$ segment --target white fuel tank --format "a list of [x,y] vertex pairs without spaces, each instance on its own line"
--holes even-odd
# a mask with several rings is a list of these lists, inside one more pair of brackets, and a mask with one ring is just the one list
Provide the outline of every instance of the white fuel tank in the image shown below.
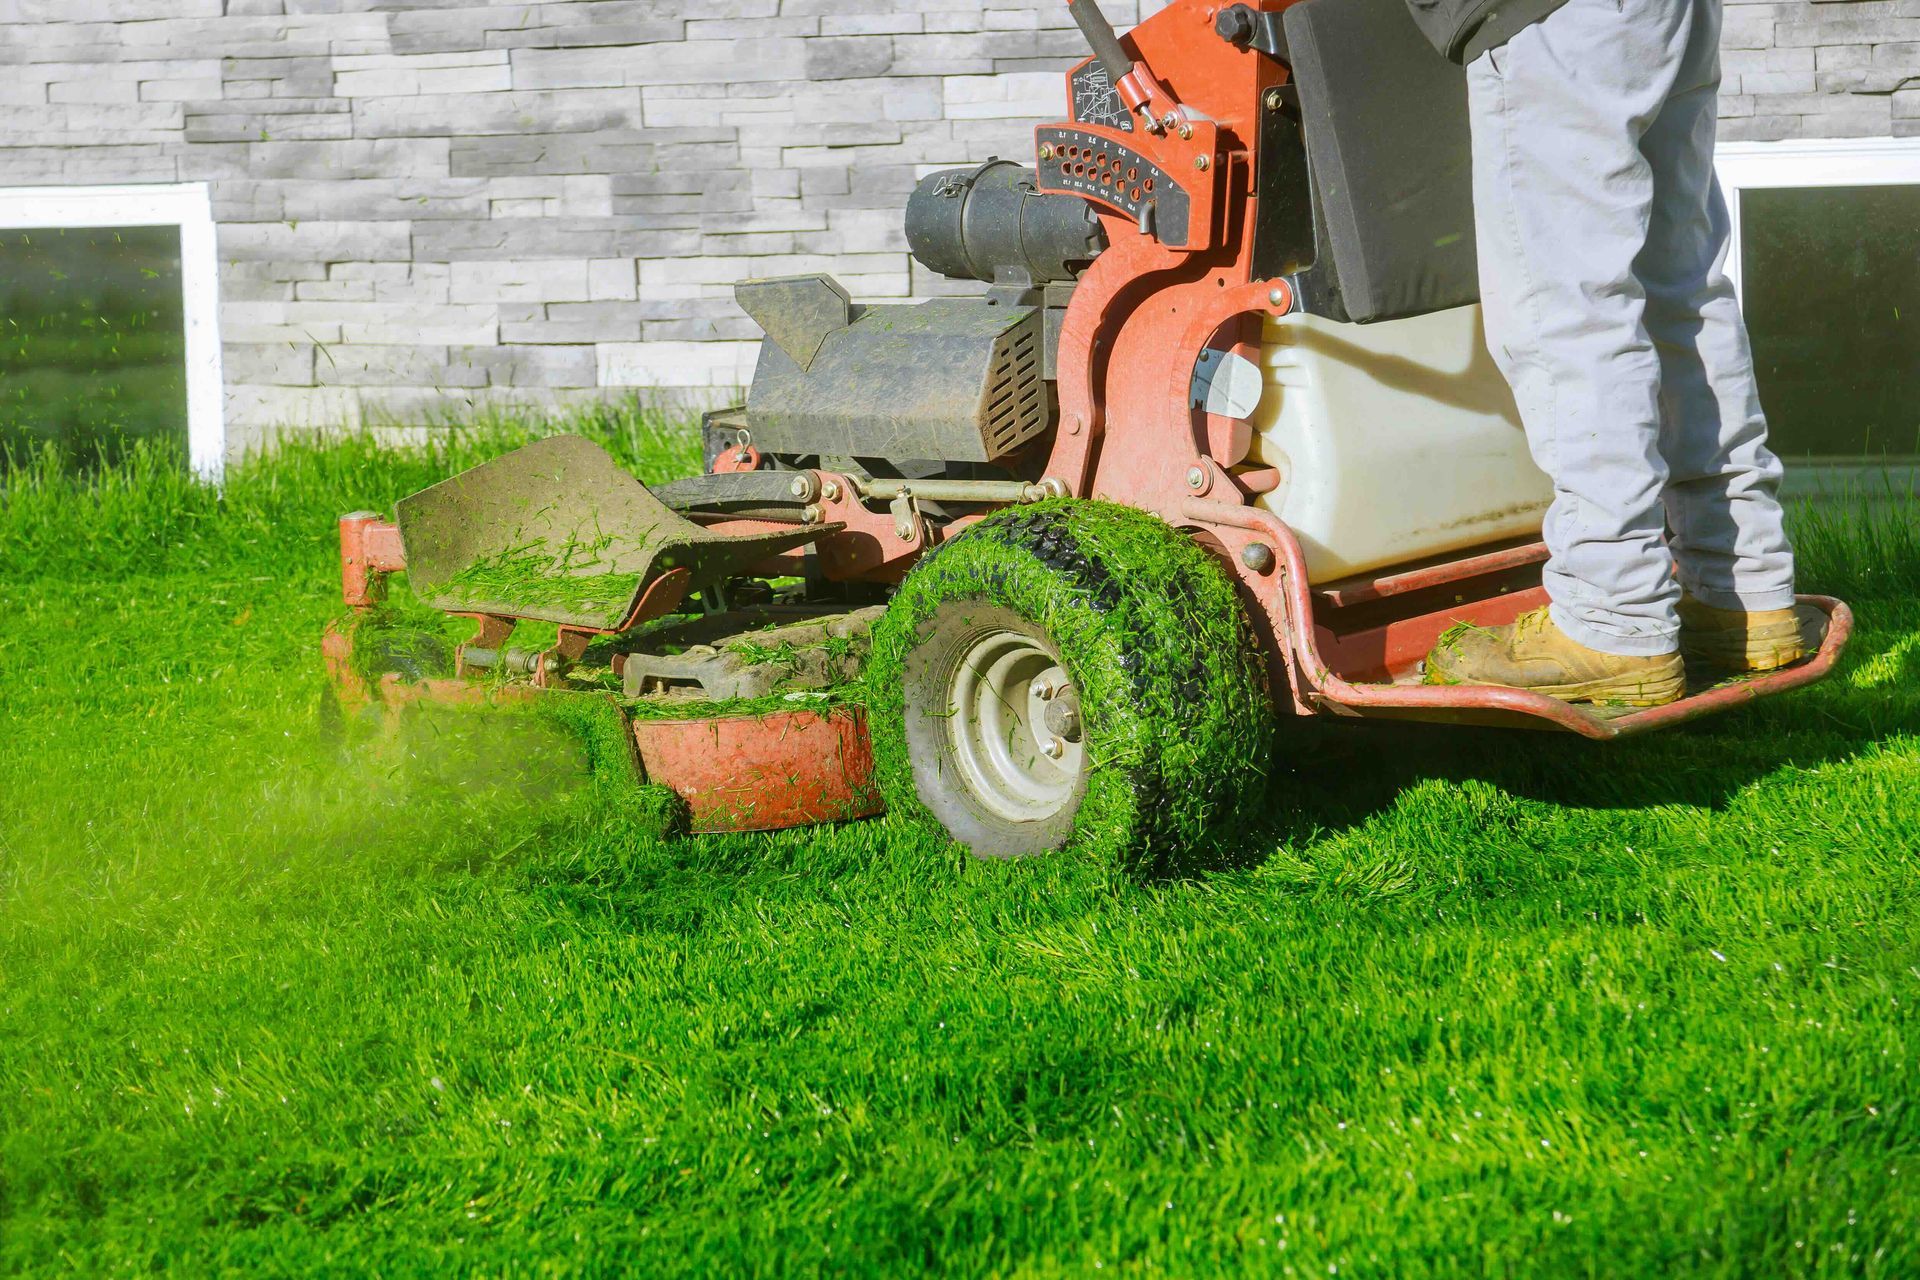
[[1353,326],[1301,314],[1267,322],[1265,333],[1265,391],[1252,420],[1255,434],[1251,460],[1279,468],[1281,485],[1259,501],[1291,526],[1301,543],[1313,583],[1537,532],[1551,498],[1550,483],[1532,461],[1511,391],[1486,349],[1480,307],[1471,306],[1408,320]]

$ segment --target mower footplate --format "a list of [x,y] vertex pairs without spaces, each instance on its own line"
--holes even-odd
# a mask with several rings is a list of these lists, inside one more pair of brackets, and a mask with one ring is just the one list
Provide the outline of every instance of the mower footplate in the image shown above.
[[1704,670],[1689,669],[1689,693],[1681,700],[1659,707],[1641,709],[1572,704],[1528,690],[1490,686],[1438,686],[1421,684],[1416,673],[1394,684],[1357,684],[1331,679],[1313,696],[1323,710],[1338,716],[1567,731],[1598,740],[1617,739],[1667,727],[1819,682],[1833,670],[1850,638],[1854,619],[1846,603],[1826,597],[1802,596],[1798,607],[1811,657],[1788,668],[1766,674],[1729,678]]

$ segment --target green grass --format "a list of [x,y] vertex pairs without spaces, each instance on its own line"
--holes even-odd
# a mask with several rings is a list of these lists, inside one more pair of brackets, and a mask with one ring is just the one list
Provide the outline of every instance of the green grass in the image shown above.
[[[406,453],[352,440],[237,469],[218,498],[141,455],[83,485],[46,466],[6,475],[0,533],[0,1272],[597,1274],[1743,1275],[1920,1273],[1920,1153],[1913,1012],[1920,999],[1920,520],[1900,506],[1798,519],[1808,585],[1854,596],[1863,624],[1846,669],[1821,689],[1627,745],[1456,731],[1299,729],[1234,865],[1181,879],[1137,879],[1082,859],[970,865],[927,836],[887,822],[772,837],[668,840],[606,808],[536,722],[511,716],[378,750],[328,731],[317,640],[338,599],[332,516],[393,499],[507,444],[501,428]],[[692,438],[644,419],[587,423],[650,480],[693,466]]]

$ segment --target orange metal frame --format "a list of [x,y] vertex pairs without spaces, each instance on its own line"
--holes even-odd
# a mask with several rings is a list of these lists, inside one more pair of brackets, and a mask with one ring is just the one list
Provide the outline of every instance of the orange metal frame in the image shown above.
[[[1049,491],[1137,506],[1191,532],[1235,573],[1268,663],[1281,711],[1555,729],[1604,740],[1650,731],[1818,681],[1831,671],[1851,633],[1852,615],[1840,601],[1808,597],[1829,619],[1818,654],[1790,670],[1710,690],[1667,707],[1614,715],[1514,689],[1419,686],[1408,678],[1440,634],[1459,621],[1495,626],[1543,602],[1540,544],[1503,545],[1313,588],[1293,532],[1255,502],[1281,479],[1272,469],[1250,465],[1251,427],[1192,406],[1195,361],[1210,346],[1256,359],[1263,320],[1291,313],[1297,301],[1287,281],[1254,278],[1258,122],[1288,78],[1283,63],[1221,39],[1213,26],[1221,5],[1204,0],[1177,0],[1119,41],[1136,66],[1115,87],[1137,117],[1132,132],[1072,121],[1040,127],[1035,147],[1072,185],[1050,189],[1092,200],[1110,243],[1078,282],[1063,321],[1058,360],[1059,423],[1043,473]],[[864,723],[855,715],[802,712],[756,720],[634,721],[635,746],[649,775],[690,797],[700,829],[765,829],[876,812]],[[864,506],[850,477],[814,472],[820,565],[836,581],[893,582],[972,518],[938,529]],[[361,512],[341,520],[344,597],[359,612],[378,604],[385,575],[404,569],[404,549],[393,525]],[[1183,244],[1166,245],[1123,206],[1151,170],[1183,188],[1191,214]],[[327,661],[348,696],[392,701],[462,697],[462,681],[372,690],[351,672],[351,627],[328,633]],[[627,627],[676,608],[688,584],[662,580]],[[762,464],[756,450],[725,450],[715,470],[753,470]],[[480,618],[485,646],[503,643],[513,619]],[[553,657],[576,658],[591,634],[563,634]],[[1276,14],[1298,0],[1251,0],[1257,12]],[[747,533],[754,522],[732,521],[725,528]]]

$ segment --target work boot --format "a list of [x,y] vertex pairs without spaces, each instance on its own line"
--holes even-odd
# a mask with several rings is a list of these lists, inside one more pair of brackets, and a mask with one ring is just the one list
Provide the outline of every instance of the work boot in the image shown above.
[[1685,692],[1685,670],[1680,653],[1645,656],[1615,655],[1589,648],[1562,633],[1545,607],[1523,615],[1511,625],[1495,627],[1460,626],[1442,636],[1426,662],[1426,680],[1428,684],[1494,686],[1529,690],[1568,701],[1632,707],[1656,707],[1679,700]]
[[1744,674],[1771,672],[1791,665],[1808,656],[1797,609],[1791,608],[1751,612],[1710,606],[1686,594],[1679,604],[1682,649],[1688,656],[1728,672]]

